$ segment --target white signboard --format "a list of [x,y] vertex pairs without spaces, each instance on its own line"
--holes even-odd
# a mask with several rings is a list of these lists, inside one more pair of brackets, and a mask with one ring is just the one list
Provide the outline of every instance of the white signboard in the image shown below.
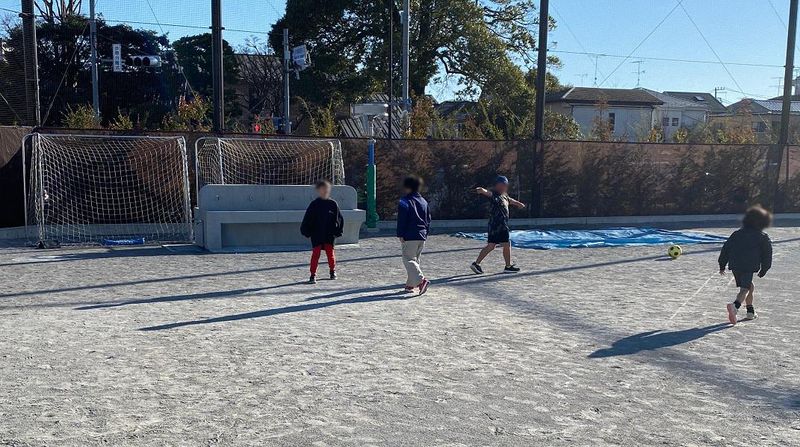
[[113,72],[122,72],[123,70],[121,50],[121,44],[113,44],[112,49],[113,59],[112,57]]
[[305,45],[301,45],[293,48],[292,51],[292,59],[296,67],[300,70],[307,68],[310,64],[310,59]]

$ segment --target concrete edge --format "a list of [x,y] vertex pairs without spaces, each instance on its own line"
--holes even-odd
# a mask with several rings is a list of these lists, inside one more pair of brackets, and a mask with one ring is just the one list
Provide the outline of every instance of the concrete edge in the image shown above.
[[[522,229],[538,227],[583,227],[616,226],[663,225],[674,227],[688,226],[701,227],[708,227],[717,225],[730,226],[738,226],[741,220],[741,214],[721,214],[717,215],[674,215],[652,216],[619,216],[595,217],[543,218],[531,218],[511,219],[510,224],[513,229]],[[431,226],[433,230],[458,230],[482,228],[486,227],[487,219],[465,219],[463,220],[434,220]],[[800,213],[784,213],[775,215],[775,226],[791,226],[800,224]],[[379,230],[393,230],[396,225],[396,221],[381,221],[378,225]]]

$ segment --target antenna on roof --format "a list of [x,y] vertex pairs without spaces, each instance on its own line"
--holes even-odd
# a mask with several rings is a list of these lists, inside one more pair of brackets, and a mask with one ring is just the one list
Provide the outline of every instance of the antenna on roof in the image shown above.
[[634,61],[630,62],[637,65],[637,70],[634,72],[637,76],[637,81],[636,86],[637,88],[641,86],[640,82],[641,80],[641,75],[647,72],[644,70],[642,70],[642,64],[646,63],[645,62],[644,60],[636,60],[638,61]]

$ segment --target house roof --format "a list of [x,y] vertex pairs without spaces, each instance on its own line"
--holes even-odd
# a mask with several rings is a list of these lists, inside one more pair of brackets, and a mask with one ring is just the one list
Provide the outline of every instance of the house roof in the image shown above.
[[677,98],[699,104],[703,104],[707,106],[709,111],[710,112],[715,114],[727,112],[727,108],[718,100],[712,94],[704,92],[691,92],[669,91],[665,91],[664,94]]
[[459,115],[468,114],[474,110],[477,104],[475,101],[445,101],[436,105],[435,104],[435,109],[440,116],[445,117],[449,117],[455,115],[457,119]]
[[[732,113],[737,113],[747,107],[752,114],[759,115],[768,115],[781,114],[783,109],[782,101],[778,100],[762,100],[746,98],[728,107],[728,111]],[[800,101],[792,101],[790,111],[791,114],[800,115]]]
[[709,110],[708,104],[701,102],[683,99],[663,93],[643,88],[640,88],[663,102],[663,106],[666,107],[707,111]]
[[546,102],[565,102],[571,104],[595,104],[601,101],[605,101],[610,105],[648,105],[650,106],[663,104],[663,102],[646,91],[642,89],[621,89],[599,88],[575,87],[562,92],[556,92],[546,96]]

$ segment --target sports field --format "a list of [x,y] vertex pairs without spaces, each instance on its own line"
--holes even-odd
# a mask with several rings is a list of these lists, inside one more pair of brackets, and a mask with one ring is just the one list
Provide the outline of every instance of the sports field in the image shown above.
[[[27,446],[486,445],[607,446],[800,446],[800,227],[770,230],[775,244],[774,269],[756,284],[757,321],[727,326],[723,306],[737,291],[728,279],[715,276],[718,245],[688,246],[679,260],[667,261],[664,247],[608,248],[548,251],[514,250],[521,274],[501,274],[500,252],[494,252],[484,264],[487,274],[477,277],[468,270],[482,243],[446,236],[431,238],[422,262],[434,284],[421,298],[398,293],[405,276],[394,237],[368,238],[357,248],[339,249],[340,279],[306,286],[308,252],[212,255],[190,247],[37,251],[17,248],[0,249],[0,445]],[[732,229],[707,230],[727,235]]]

